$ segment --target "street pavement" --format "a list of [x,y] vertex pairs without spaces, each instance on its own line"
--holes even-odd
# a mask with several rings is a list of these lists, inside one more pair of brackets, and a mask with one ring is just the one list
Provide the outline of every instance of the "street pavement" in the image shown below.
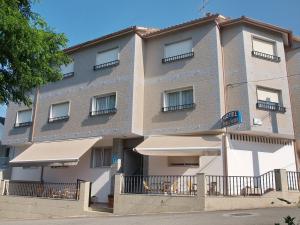
[[288,215],[298,218],[296,222],[300,224],[300,208],[270,208],[266,209],[241,210],[233,211],[202,212],[188,213],[170,213],[133,216],[115,216],[111,214],[102,214],[102,216],[79,218],[57,218],[33,220],[14,220],[0,219],[0,225],[74,225],[203,225],[216,225],[220,224],[225,225],[273,225],[276,223],[285,224],[282,219],[284,217]]

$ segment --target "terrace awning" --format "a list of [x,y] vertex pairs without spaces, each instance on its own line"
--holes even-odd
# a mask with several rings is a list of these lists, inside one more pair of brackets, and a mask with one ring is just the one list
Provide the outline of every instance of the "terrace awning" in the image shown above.
[[222,142],[220,136],[150,136],[143,142],[135,148],[137,152],[144,155],[157,156],[212,156],[221,154],[221,150]]
[[20,154],[16,157],[10,161],[10,165],[15,167],[36,166],[73,166],[78,164],[80,157],[84,155],[96,142],[102,139],[101,137],[96,137],[97,138],[75,139],[61,140],[49,142],[39,142],[33,144]]

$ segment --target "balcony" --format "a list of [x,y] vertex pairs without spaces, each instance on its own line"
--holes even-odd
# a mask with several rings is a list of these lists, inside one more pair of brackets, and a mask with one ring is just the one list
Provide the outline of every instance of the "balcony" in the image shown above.
[[105,109],[96,111],[92,111],[90,112],[90,116],[94,116],[103,115],[113,114],[117,112],[117,109],[115,108],[111,108],[109,109]]
[[265,53],[256,51],[252,51],[252,56],[263,59],[275,62],[279,62],[281,61],[280,57],[276,56],[277,55],[272,55]]
[[188,52],[190,53],[185,53],[183,54],[170,57],[164,58],[162,59],[162,63],[168,63],[176,61],[187,58],[191,58],[194,57],[194,52]]
[[191,103],[189,104],[180,105],[170,106],[164,107],[162,108],[162,112],[176,111],[181,110],[191,109],[195,108],[195,103]]
[[96,70],[100,70],[102,69],[111,67],[119,65],[120,60],[115,60],[113,61],[104,63],[102,64],[96,65],[92,68],[96,71]]
[[49,124],[50,123],[58,121],[67,121],[69,118],[68,114],[67,116],[63,116],[50,118],[48,120]]
[[22,127],[27,127],[32,125],[32,121],[27,121],[29,122],[15,123],[14,126],[15,128]]
[[272,111],[277,112],[284,113],[286,112],[286,108],[280,105],[279,104],[279,103],[265,101],[259,100],[258,101],[256,105],[256,108],[262,110],[268,111]]

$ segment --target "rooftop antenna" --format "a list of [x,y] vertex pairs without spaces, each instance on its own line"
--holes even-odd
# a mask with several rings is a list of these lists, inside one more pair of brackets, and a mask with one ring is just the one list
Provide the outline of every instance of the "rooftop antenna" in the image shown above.
[[205,12],[205,9],[209,1],[210,0],[202,0],[202,5],[199,10],[199,11],[203,16],[207,16],[205,15],[209,14]]

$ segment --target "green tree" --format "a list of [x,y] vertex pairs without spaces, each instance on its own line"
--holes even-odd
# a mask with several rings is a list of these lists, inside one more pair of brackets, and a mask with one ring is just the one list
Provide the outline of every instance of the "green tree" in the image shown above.
[[67,40],[64,34],[56,34],[37,13],[32,12],[31,7],[33,3],[32,0],[0,0],[0,104],[8,104],[9,101],[30,105],[31,101],[29,95],[33,89],[49,82],[54,82],[62,78],[60,70],[60,66],[69,62],[70,58],[61,50],[66,47]]

